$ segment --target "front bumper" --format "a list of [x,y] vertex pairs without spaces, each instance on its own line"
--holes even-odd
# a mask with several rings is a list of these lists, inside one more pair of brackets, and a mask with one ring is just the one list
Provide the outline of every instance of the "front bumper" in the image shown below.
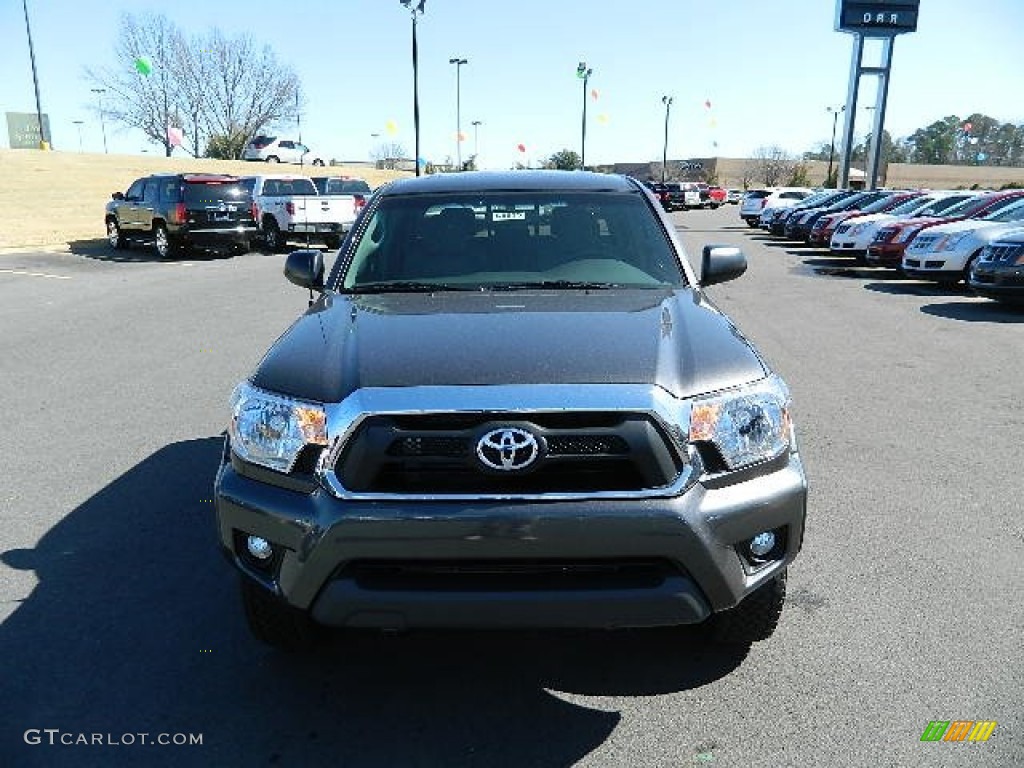
[[[644,627],[695,623],[734,605],[789,565],[802,545],[807,487],[799,454],[789,453],[753,471],[705,477],[676,498],[545,501],[488,500],[436,501],[372,501],[339,499],[320,487],[291,490],[261,482],[227,449],[214,488],[221,549],[237,568],[288,603],[311,614],[319,623],[340,627]],[[494,587],[490,571],[488,564],[504,570],[539,565],[560,574],[570,569],[637,563],[658,563],[665,568],[662,580],[606,585],[557,582],[555,587]],[[365,573],[420,564],[462,575],[436,587],[437,570],[420,582],[382,584]],[[755,566],[740,552],[745,541],[765,530],[776,530],[781,545],[769,563]],[[249,534],[260,535],[278,548],[271,568],[261,570],[244,556],[244,541]]]
[[186,242],[197,247],[215,249],[235,246],[248,248],[252,240],[258,239],[259,231],[256,225],[251,226],[238,226],[227,228],[215,228],[191,229],[183,232],[182,238]]
[[978,295],[989,298],[1005,300],[1024,301],[1024,266],[1002,266],[995,268],[988,267],[984,262],[974,266],[968,282],[969,288]]
[[900,267],[905,253],[906,247],[906,243],[883,243],[869,246],[866,257],[868,262],[873,265],[878,265]]

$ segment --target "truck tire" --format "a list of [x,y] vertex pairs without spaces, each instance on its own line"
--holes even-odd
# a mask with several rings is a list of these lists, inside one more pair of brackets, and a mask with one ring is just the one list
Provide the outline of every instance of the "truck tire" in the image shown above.
[[159,223],[153,224],[153,234],[154,246],[158,256],[161,259],[167,259],[174,258],[180,252],[180,246],[168,233],[165,225]]
[[786,572],[784,571],[748,596],[736,606],[716,614],[709,619],[712,638],[717,642],[728,645],[748,645],[754,642],[768,639],[776,629],[783,606],[786,592]]
[[316,645],[320,634],[318,626],[305,614],[272,595],[265,589],[243,575],[241,582],[241,593],[243,606],[248,626],[252,635],[263,643],[282,650],[293,652],[309,650]]
[[282,250],[284,243],[280,228],[274,218],[268,216],[263,223],[263,239],[266,250],[271,253],[276,253]]
[[124,249],[127,245],[127,241],[123,233],[116,220],[111,218],[106,221],[107,239],[110,246],[116,250]]

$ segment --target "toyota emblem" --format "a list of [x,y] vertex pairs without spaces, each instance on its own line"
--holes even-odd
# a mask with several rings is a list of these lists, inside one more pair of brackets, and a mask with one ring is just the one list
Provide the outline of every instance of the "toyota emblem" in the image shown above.
[[478,457],[485,466],[491,469],[510,472],[526,469],[536,461],[540,454],[540,446],[536,437],[527,430],[514,427],[503,427],[486,432],[478,441],[476,451]]

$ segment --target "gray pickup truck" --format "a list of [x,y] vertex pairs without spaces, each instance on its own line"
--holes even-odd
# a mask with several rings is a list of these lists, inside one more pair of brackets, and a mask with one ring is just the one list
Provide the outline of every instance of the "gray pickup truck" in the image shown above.
[[258,639],[285,649],[307,648],[325,627],[397,630],[414,627],[601,628],[702,625],[716,641],[745,644],[771,636],[782,610],[788,568],[802,546],[807,488],[785,384],[706,294],[706,287],[742,275],[747,263],[739,249],[707,246],[697,276],[655,196],[635,179],[579,171],[442,174],[393,182],[373,195],[326,276],[322,252],[306,249],[288,255],[287,279],[319,295],[232,394],[227,438],[214,488],[221,549],[241,576],[241,595],[250,629]]

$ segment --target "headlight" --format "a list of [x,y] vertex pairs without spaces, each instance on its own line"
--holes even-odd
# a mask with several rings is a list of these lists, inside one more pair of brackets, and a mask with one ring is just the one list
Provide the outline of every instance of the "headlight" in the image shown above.
[[243,460],[282,472],[290,472],[302,448],[309,444],[327,445],[326,413],[320,404],[297,400],[263,391],[244,382],[237,386],[231,397],[231,417],[229,429],[232,448]]
[[736,469],[775,458],[791,447],[792,429],[789,411],[790,402],[789,393],[781,379],[773,377],[765,381],[724,395],[697,400],[692,409],[689,436],[690,442],[708,442],[716,447],[730,470]]
[[963,240],[971,234],[970,232],[962,232],[948,235],[939,242],[934,250],[938,251],[945,251],[952,250]]
[[906,242],[920,231],[920,228],[908,227],[899,232],[896,238],[894,238],[894,242],[901,243]]

